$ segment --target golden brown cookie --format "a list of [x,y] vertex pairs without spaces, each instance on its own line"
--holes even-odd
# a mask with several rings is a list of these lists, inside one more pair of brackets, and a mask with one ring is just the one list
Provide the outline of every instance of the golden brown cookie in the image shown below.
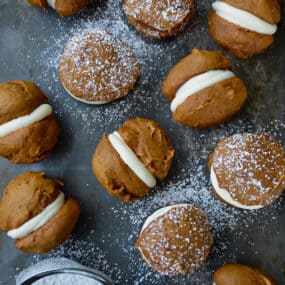
[[65,89],[72,97],[85,103],[94,104],[104,104],[126,96],[133,88],[140,75],[140,67],[134,54],[125,43],[118,38],[105,31],[96,30],[98,31],[90,31],[74,37],[67,43],[65,50],[61,58],[59,66],[59,77]]
[[45,9],[49,6],[56,10],[57,13],[62,17],[78,13],[82,11],[86,6],[92,2],[92,0],[27,0],[31,5],[43,8]]
[[237,78],[231,70],[231,66],[229,60],[219,51],[213,51],[201,50],[194,48],[192,53],[185,57],[172,68],[163,83],[162,92],[167,99],[171,102],[171,108],[174,120],[182,124],[198,129],[205,128],[222,123],[239,111],[243,105],[247,97],[247,88],[241,79]]
[[59,134],[59,126],[51,107],[48,103],[48,99],[46,95],[42,93],[38,86],[31,82],[25,81],[9,81],[0,83],[0,156],[7,158],[10,162],[17,163],[32,163],[40,161],[48,157],[57,142]]
[[250,1],[223,0],[221,1],[217,1],[212,4],[214,10],[210,13],[208,21],[209,28],[209,32],[212,37],[217,43],[237,56],[241,58],[247,58],[252,56],[252,55],[261,53],[265,50],[275,41],[273,36],[277,29],[277,24],[281,18],[281,10],[278,0],[272,0]]
[[271,276],[264,272],[256,268],[250,266],[239,264],[225,264],[216,270],[213,277],[213,281],[215,285],[277,285],[277,283]]
[[171,166],[174,155],[174,150],[164,130],[156,123],[150,120],[138,117],[125,122],[119,130],[113,133],[108,136],[104,135],[96,148],[92,162],[94,174],[102,185],[110,194],[119,198],[126,202],[136,199],[140,199],[150,191],[150,188],[155,186],[156,182],[156,178],[161,180],[166,177]]
[[182,32],[195,15],[195,0],[172,0],[168,1],[164,0],[163,1],[153,0],[149,1],[143,0],[125,0],[123,6],[124,11],[130,23],[143,35],[152,39],[162,39],[175,36]]
[[211,180],[214,191],[218,198],[229,205],[240,208],[251,210],[258,209],[271,204],[280,196],[285,186],[285,154],[280,144],[268,134],[259,132],[257,133],[250,133],[236,134],[226,138],[219,142],[214,151],[211,155],[209,163],[209,167],[211,174]]
[[66,199],[60,189],[63,183],[57,180],[45,177],[44,172],[26,172],[19,175],[9,182],[4,191],[2,199],[0,203],[0,230],[7,232],[8,236],[12,237],[15,241],[15,246],[21,250],[30,253],[45,253],[54,249],[64,242],[68,239],[79,217],[80,209],[78,202],[71,198]]
[[143,226],[139,237],[135,245],[139,250],[143,259],[155,270],[163,274],[170,275],[174,275],[189,274],[193,272],[203,265],[209,254],[213,240],[211,231],[207,221],[206,215],[202,209],[190,204],[179,204],[166,207],[158,210],[148,217]]

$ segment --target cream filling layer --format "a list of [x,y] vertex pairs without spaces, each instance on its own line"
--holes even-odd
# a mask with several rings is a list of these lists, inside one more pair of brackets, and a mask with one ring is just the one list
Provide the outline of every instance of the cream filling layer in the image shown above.
[[55,200],[45,208],[42,212],[23,224],[19,227],[15,229],[11,230],[7,232],[7,235],[14,239],[19,239],[27,236],[31,233],[35,231],[46,224],[54,215],[58,213],[61,208],[64,204],[65,200],[64,194],[61,192]]
[[156,180],[152,173],[149,171],[132,150],[125,142],[118,132],[114,132],[108,136],[108,138],[110,142],[121,158],[126,165],[150,188],[154,187],[156,184]]
[[144,224],[143,225],[141,229],[141,234],[148,226],[148,225],[157,219],[162,216],[170,210],[174,208],[182,207],[186,207],[190,205],[188,204],[174,204],[176,205],[172,205],[164,207],[160,209],[159,209],[152,214],[146,219]]
[[225,80],[230,79],[235,77],[235,74],[229,70],[211,70],[204,73],[198,75],[190,79],[180,87],[176,93],[175,98],[172,100],[171,105],[171,112],[175,112],[178,106],[180,105],[189,97],[200,91],[209,87]]
[[273,35],[277,30],[277,25],[268,23],[260,18],[248,12],[234,7],[228,4],[221,1],[217,1],[212,4],[212,6],[218,16],[222,18],[227,21],[244,28],[255,32],[258,33],[266,35]]
[[19,117],[1,125],[0,126],[0,137],[3,137],[17,130],[31,125],[35,123],[40,121],[48,116],[52,113],[52,107],[48,104],[42,104],[34,110],[31,114]]
[[254,205],[250,206],[242,204],[232,198],[230,194],[226,189],[220,188],[218,182],[213,166],[211,166],[211,174],[210,172],[211,182],[213,187],[218,196],[224,200],[224,201],[233,206],[239,208],[249,210],[254,210],[259,209],[265,207],[262,205]]
[[54,9],[56,9],[56,1],[58,0],[47,0],[48,5]]
[[72,93],[63,85],[64,88],[69,95],[75,99],[81,102],[92,105],[99,105],[106,104],[109,102],[99,101],[89,101],[76,96]]

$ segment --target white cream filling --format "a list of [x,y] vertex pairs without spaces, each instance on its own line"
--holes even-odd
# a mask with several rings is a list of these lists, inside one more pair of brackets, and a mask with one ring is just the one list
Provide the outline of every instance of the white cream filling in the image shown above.
[[92,105],[100,105],[109,103],[110,102],[96,101],[91,101],[85,100],[81,98],[76,96],[73,94],[63,85],[64,88],[69,95],[75,99],[81,102]]
[[227,21],[249,30],[254,31],[254,32],[266,35],[273,35],[277,30],[277,25],[268,23],[260,18],[248,12],[234,7],[226,3],[219,1],[217,1],[212,4],[212,6],[218,16],[222,18]]
[[45,208],[42,212],[31,219],[19,227],[15,229],[11,230],[7,232],[7,235],[14,239],[19,239],[27,236],[31,233],[35,231],[46,224],[61,208],[64,204],[65,201],[64,194],[61,192],[55,200]]
[[178,106],[184,102],[187,98],[204,89],[223,81],[235,77],[234,73],[229,70],[211,70],[204,73],[198,75],[190,79],[180,87],[176,93],[175,97],[171,103],[171,112],[175,112]]
[[48,116],[52,113],[52,107],[48,104],[42,104],[31,113],[31,114],[19,117],[1,125],[0,126],[0,137],[3,137],[17,130],[31,125],[35,123],[40,121]]
[[212,185],[219,197],[229,204],[235,207],[248,210],[254,210],[259,209],[265,207],[262,205],[256,205],[248,206],[240,203],[232,198],[229,192],[225,189],[220,188],[218,182],[213,166],[211,166],[211,174],[210,172],[211,181]]
[[126,165],[150,188],[154,187],[156,184],[156,180],[152,173],[151,173],[139,159],[129,146],[125,143],[123,139],[118,132],[114,132],[108,136],[110,142],[121,158]]
[[181,207],[186,207],[190,205],[188,204],[174,204],[176,205],[172,205],[164,207],[160,209],[159,209],[152,214],[146,219],[144,224],[143,225],[141,229],[141,233],[147,228],[149,224],[153,222],[155,220],[162,216],[170,210],[174,208]]
[[56,1],[58,0],[47,0],[48,5],[54,9],[56,9]]

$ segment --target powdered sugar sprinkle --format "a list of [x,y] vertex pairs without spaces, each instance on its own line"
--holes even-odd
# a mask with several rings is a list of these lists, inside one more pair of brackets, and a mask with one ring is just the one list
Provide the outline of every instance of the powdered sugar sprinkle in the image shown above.
[[[59,170],[54,174],[60,176],[69,161],[69,156],[73,150],[80,159],[73,161],[82,163],[71,167],[77,167],[76,175],[82,175],[87,168],[91,168],[91,155],[102,133],[111,133],[121,125],[125,120],[138,115],[152,119],[160,123],[167,130],[176,150],[176,157],[168,178],[153,189],[150,195],[129,205],[110,197],[99,187],[94,189],[95,178],[87,180],[89,185],[80,184],[80,189],[74,192],[79,201],[84,201],[84,195],[93,195],[93,209],[98,207],[96,215],[91,215],[83,204],[81,222],[70,240],[48,256],[67,256],[88,266],[98,268],[110,275],[117,284],[188,284],[195,285],[208,284],[214,269],[223,263],[229,261],[235,261],[234,251],[237,241],[244,241],[250,249],[255,247],[254,242],[247,239],[246,229],[257,225],[262,228],[267,224],[275,222],[285,199],[280,199],[271,206],[250,213],[230,207],[219,201],[212,192],[207,166],[209,155],[220,140],[237,132],[267,131],[277,138],[284,138],[285,126],[283,122],[263,118],[262,113],[266,108],[266,98],[250,95],[249,102],[238,116],[221,126],[197,133],[189,128],[182,127],[172,121],[168,103],[162,96],[160,91],[162,81],[169,69],[180,59],[187,54],[195,47],[212,49],[216,48],[207,34],[207,14],[210,9],[210,1],[197,1],[198,11],[195,20],[187,32],[170,41],[160,42],[151,42],[143,38],[128,25],[122,10],[121,1],[108,0],[98,8],[94,8],[91,15],[85,14],[71,20],[52,19],[43,29],[58,28],[46,41],[38,35],[30,34],[33,44],[43,49],[39,57],[31,60],[32,64],[42,67],[43,72],[34,75],[34,79],[48,95],[60,121],[67,146],[63,154]],[[81,104],[69,97],[59,83],[58,74],[58,63],[68,40],[74,36],[95,28],[106,30],[123,39],[135,53],[142,68],[142,75],[134,91],[128,96],[111,104],[98,107]],[[168,279],[154,272],[143,262],[134,246],[145,218],[160,208],[173,203],[192,203],[205,210],[214,235],[214,244],[208,261],[203,268],[197,271],[190,276]],[[244,62],[233,59],[235,70],[251,83],[258,81],[256,74],[261,74],[262,81],[257,87],[262,89],[272,84],[280,79],[267,73],[266,60],[256,57],[256,71],[254,79],[247,75],[253,66],[251,61]],[[96,204],[96,197],[99,192],[105,199],[100,205]],[[31,59],[34,55],[32,51],[21,58]],[[40,167],[54,167],[53,160]],[[47,256],[34,256],[34,261],[45,258]],[[89,152],[85,162],[83,148]],[[112,225],[104,224],[105,219],[112,220]],[[233,236],[233,240],[228,240],[228,235]],[[76,147],[81,147],[82,155],[79,151]]]

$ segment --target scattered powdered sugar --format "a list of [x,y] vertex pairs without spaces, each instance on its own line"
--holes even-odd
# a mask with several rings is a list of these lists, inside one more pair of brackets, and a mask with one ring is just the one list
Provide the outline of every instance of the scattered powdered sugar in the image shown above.
[[[95,29],[103,29],[111,32],[115,35],[126,35],[127,37],[122,39],[127,41],[136,54],[142,69],[139,83],[142,88],[136,89],[125,98],[117,101],[102,108],[91,107],[81,104],[76,104],[72,98],[68,98],[68,95],[63,92],[59,84],[49,91],[54,95],[51,99],[56,104],[63,106],[57,110],[59,116],[63,117],[67,114],[72,113],[74,118],[81,123],[83,131],[93,135],[95,131],[92,126],[92,122],[98,122],[96,132],[103,132],[106,128],[106,123],[108,123],[110,118],[117,124],[114,129],[122,122],[122,118],[134,117],[140,111],[144,112],[146,106],[150,104],[155,108],[159,108],[159,96],[153,96],[152,91],[145,87],[148,85],[148,80],[150,77],[157,78],[154,72],[157,67],[157,63],[153,64],[155,57],[159,62],[160,56],[163,52],[163,48],[158,45],[146,43],[134,33],[128,38],[127,33],[129,29],[127,24],[120,20],[114,19],[112,29],[110,26],[111,21],[104,19],[98,23],[89,21],[80,23],[67,35],[65,34],[60,38],[55,39],[55,46],[43,51],[40,63],[44,60],[52,74],[54,81],[58,82],[58,64],[63,51],[63,47],[70,38],[79,33],[86,31],[91,31]],[[76,105],[76,112],[73,111]]]
[[277,187],[281,185],[285,185],[285,159],[284,152],[276,140],[264,133],[257,133],[253,134],[248,133],[244,134],[238,134],[226,139],[217,146],[213,159],[213,165],[216,175],[220,176],[221,188],[227,189],[234,199],[246,205],[256,205],[261,204],[266,205],[272,203],[278,196],[282,189],[276,191]]
[[[225,262],[234,260],[232,244],[238,241],[247,241],[247,237],[242,228],[247,228],[254,224],[258,224],[261,228],[274,221],[283,200],[279,200],[272,205],[257,211],[244,211],[230,207],[220,201],[213,195],[205,164],[208,158],[206,154],[196,163],[191,162],[192,166],[190,171],[182,168],[180,174],[172,176],[170,181],[163,182],[152,191],[151,195],[139,201],[126,205],[117,200],[110,210],[113,217],[113,226],[118,228],[116,236],[92,230],[83,238],[75,236],[57,250],[48,255],[52,257],[65,256],[92,268],[98,268],[107,274],[118,284],[163,284],[171,280],[177,284],[185,284],[180,282],[191,282],[191,284],[203,284],[210,279],[214,269]],[[162,207],[178,203],[190,203],[200,207],[205,211],[214,236],[214,243],[207,264],[189,277],[185,276],[170,279],[151,270],[141,259],[137,250],[134,246],[146,218],[156,210]],[[119,259],[113,260],[112,253],[121,252]],[[128,266],[121,268],[120,259],[127,261]],[[103,243],[99,247],[94,240],[93,235]],[[227,232],[234,236],[230,242],[227,237]],[[93,217],[90,225],[97,222],[97,217]],[[254,247],[254,243],[249,242],[249,247]],[[35,255],[36,260],[44,257]],[[120,221],[123,228],[119,227]]]
[[[235,260],[233,244],[243,241],[248,243],[248,247],[254,248],[255,244],[247,238],[246,232],[241,229],[249,229],[253,224],[262,229],[266,224],[274,222],[284,199],[280,199],[272,205],[256,211],[245,211],[228,206],[217,199],[212,192],[207,166],[210,152],[219,141],[218,137],[232,135],[234,129],[223,126],[209,132],[215,132],[215,140],[205,143],[208,134],[202,132],[196,140],[182,153],[186,158],[181,166],[179,161],[175,167],[179,170],[170,175],[170,180],[161,182],[146,198],[127,205],[122,202],[116,200],[109,210],[114,220],[114,227],[121,223],[124,229],[117,232],[116,236],[91,230],[88,235],[83,238],[74,237],[59,249],[49,255],[50,257],[65,256],[93,268],[98,268],[110,276],[118,284],[164,284],[168,282],[174,282],[173,284],[204,284],[210,279],[214,269],[225,262],[231,262]],[[146,218],[158,209],[176,203],[189,203],[204,209],[214,237],[214,243],[207,262],[203,267],[190,276],[174,277],[170,278],[159,274],[152,271],[147,264],[142,261],[137,250],[134,246]],[[257,128],[256,131],[271,131],[275,136],[280,137],[285,129],[280,128],[279,123],[277,128],[271,125],[267,127]],[[238,129],[242,132],[247,131],[249,126],[238,121],[229,125]],[[199,156],[195,160],[189,155],[194,149],[199,150]],[[119,261],[114,261],[112,254],[121,250]],[[93,239],[94,234],[103,244],[99,247]],[[122,269],[120,259],[127,260],[128,265]],[[90,223],[96,223],[96,217],[90,217]],[[228,235],[232,236],[232,240],[228,240]],[[35,256],[37,261],[39,256]]]
[[99,285],[102,283],[93,279],[81,275],[69,274],[57,274],[52,276],[46,277],[33,283],[35,285],[66,285],[75,284],[94,285]]
[[177,205],[169,209],[163,214],[157,217],[147,225],[141,233],[136,245],[140,251],[143,258],[151,265],[161,272],[171,275],[178,275],[193,272],[203,264],[208,256],[212,243],[212,236],[209,227],[207,223],[205,214],[202,209],[196,207],[190,204]]
[[[110,0],[106,1],[98,1],[98,8],[70,20],[53,18],[44,28],[48,30],[50,26],[58,28],[46,41],[38,35],[31,35],[33,44],[42,48],[41,56],[33,59],[33,64],[41,67],[42,72],[35,75],[35,79],[49,96],[52,105],[63,126],[62,130],[65,136],[81,141],[77,145],[88,150],[90,161],[81,161],[76,174],[82,183],[85,178],[82,169],[90,168],[92,152],[102,133],[112,133],[126,120],[137,115],[153,119],[158,122],[166,129],[176,150],[176,156],[168,178],[151,191],[150,195],[141,200],[127,205],[103,192],[99,189],[93,189],[82,184],[75,194],[80,202],[90,192],[94,193],[94,208],[98,207],[97,215],[90,214],[83,203],[81,219],[71,239],[58,249],[47,256],[66,256],[92,268],[98,268],[106,273],[118,284],[186,284],[197,285],[208,284],[214,269],[225,262],[235,261],[236,244],[242,241],[250,248],[254,248],[254,242],[248,239],[246,231],[254,225],[261,228],[270,223],[274,223],[284,202],[283,197],[272,205],[257,211],[245,211],[227,206],[216,198],[212,192],[207,166],[209,155],[221,139],[238,132],[266,131],[278,138],[284,138],[285,129],[284,122],[264,119],[262,115],[267,106],[264,98],[251,96],[248,103],[239,115],[221,126],[197,133],[172,121],[169,103],[161,95],[161,84],[169,69],[180,59],[187,54],[195,47],[209,49],[216,48],[207,35],[207,14],[210,8],[210,1],[197,1],[197,15],[187,32],[170,41],[152,42],[140,36],[127,22],[123,13],[121,1]],[[58,64],[66,43],[74,36],[95,29],[102,29],[110,32],[127,43],[136,55],[142,69],[142,75],[135,89],[125,98],[103,106],[89,106],[78,102],[66,94],[58,79]],[[214,236],[214,243],[208,260],[203,267],[191,275],[171,279],[154,272],[141,259],[134,245],[146,218],[156,210],[175,203],[188,203],[196,205],[205,211]],[[234,66],[240,74],[252,70],[252,61],[246,69],[246,62],[238,61]],[[266,77],[266,70],[264,66],[264,82],[270,88],[273,76]],[[96,194],[103,195],[104,201],[96,204]],[[47,257],[35,255],[34,262]],[[257,81],[256,73],[251,83]],[[245,74],[246,80],[250,78],[249,74]],[[82,155],[76,148],[77,156]],[[95,183],[95,178],[87,183]],[[68,161],[69,157],[63,157]]]
[[65,88],[71,92],[75,96],[91,102],[108,102],[126,96],[133,87],[139,75],[139,66],[136,60],[134,53],[129,49],[127,45],[118,38],[103,30],[88,30],[73,37],[67,44],[61,59],[59,67],[60,77]]
[[[49,98],[54,104],[59,106],[56,111],[61,118],[68,118],[69,114],[81,125],[80,130],[91,135],[99,132],[101,133],[108,129],[110,117],[115,124],[113,129],[118,127],[123,122],[123,118],[130,118],[139,114],[143,115],[159,111],[169,110],[169,104],[161,105],[161,99],[160,89],[162,78],[166,75],[164,69],[170,69],[173,64],[173,59],[180,58],[178,51],[183,45],[183,41],[187,40],[187,34],[182,34],[178,39],[173,39],[171,43],[165,42],[152,42],[142,37],[134,30],[130,26],[125,18],[120,1],[110,0],[98,7],[92,16],[82,17],[72,23],[72,27],[67,29],[65,25],[61,24],[61,20],[57,19],[57,29],[56,33],[52,35],[39,57],[34,59],[35,63],[39,65],[44,65],[43,73],[37,75],[42,81],[46,81],[47,76],[58,84],[48,84],[46,88],[49,89]],[[99,29],[109,31],[115,36],[119,37],[125,42],[135,54],[141,67],[141,76],[137,85],[133,91],[127,97],[110,104],[104,106],[103,108],[94,106],[87,106],[83,104],[79,104],[67,95],[59,82],[58,73],[58,66],[65,46],[71,38],[85,32]],[[202,16],[196,20],[195,25],[200,27],[199,30],[193,30],[193,35],[199,42],[200,36],[200,31],[205,29],[201,24]],[[199,1],[198,6],[205,19],[206,13],[204,10],[205,2]],[[37,38],[33,37],[34,45],[42,43],[37,43]],[[95,131],[92,122],[97,122]],[[186,48],[190,53],[190,48]]]
[[164,1],[142,0],[144,1],[136,0],[126,0],[124,3],[124,10],[127,15],[132,17],[143,24],[148,25],[155,29],[162,31],[168,31],[170,27],[171,29],[182,23],[187,16],[192,13],[191,9],[194,9],[193,5],[193,1],[185,0],[170,0]]

